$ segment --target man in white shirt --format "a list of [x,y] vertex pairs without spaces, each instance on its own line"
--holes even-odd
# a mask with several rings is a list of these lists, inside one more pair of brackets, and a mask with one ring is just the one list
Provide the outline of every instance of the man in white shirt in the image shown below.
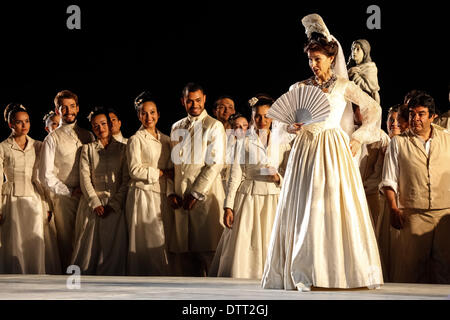
[[427,94],[423,93],[412,97],[408,104],[410,127],[407,131],[392,138],[386,153],[383,169],[382,181],[379,188],[385,193],[390,212],[391,226],[401,231],[391,244],[390,281],[395,282],[450,283],[450,166],[450,135],[447,131],[432,123],[435,113],[435,107],[433,98]]
[[63,274],[70,263],[73,248],[75,221],[78,204],[81,194],[81,190],[79,184],[80,177],[79,172],[79,157],[82,144],[85,144],[94,141],[94,137],[92,133],[77,126],[77,117],[79,110],[78,97],[73,93],[67,90],[59,91],[54,100],[55,106],[55,112],[61,116],[61,124],[57,129],[47,135],[43,143],[41,155],[40,171],[39,169],[40,180],[44,185],[52,194],[58,243]]
[[225,150],[226,136],[223,124],[208,115],[205,109],[206,96],[201,86],[189,82],[183,90],[181,101],[188,114],[186,118],[181,119],[172,126],[171,139],[171,157],[174,164],[174,190],[168,190],[168,196],[170,204],[175,210],[175,233],[170,245],[170,251],[176,253],[181,260],[180,264],[183,269],[182,275],[189,276],[206,276],[207,274],[223,230],[222,219],[223,205],[225,196],[220,174],[225,158]]

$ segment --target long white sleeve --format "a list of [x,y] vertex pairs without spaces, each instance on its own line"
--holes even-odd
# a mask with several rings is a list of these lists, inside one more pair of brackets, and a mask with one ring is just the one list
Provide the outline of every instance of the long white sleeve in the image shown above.
[[398,179],[399,175],[398,154],[398,150],[397,139],[393,138],[390,142],[385,155],[382,174],[382,180],[379,185],[379,189],[383,192],[383,187],[389,187],[393,189],[397,195],[398,193]]
[[158,182],[160,177],[160,169],[158,168],[152,167],[148,164],[142,162],[142,158],[141,154],[142,152],[142,143],[140,139],[134,136],[128,140],[127,147],[127,155],[126,155],[128,163],[129,171],[130,178],[137,181],[142,181],[147,184],[154,184]]
[[56,145],[54,139],[50,134],[45,139],[42,146],[41,155],[40,167],[39,172],[40,180],[44,186],[54,193],[58,195],[62,195],[71,196],[71,190],[61,181],[55,176],[54,171],[54,162],[56,149]]
[[380,139],[381,119],[381,107],[375,100],[357,86],[354,82],[350,81],[347,86],[344,93],[345,99],[359,106],[362,117],[362,125],[352,134],[352,138],[358,141],[362,144],[368,144],[376,142]]

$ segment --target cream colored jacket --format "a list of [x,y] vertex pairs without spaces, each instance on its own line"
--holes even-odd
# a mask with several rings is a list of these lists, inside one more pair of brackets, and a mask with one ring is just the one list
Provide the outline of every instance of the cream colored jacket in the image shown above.
[[175,171],[174,182],[174,188],[170,192],[182,197],[190,193],[199,199],[192,210],[188,212],[182,209],[177,209],[175,213],[175,225],[176,231],[175,236],[170,246],[171,251],[180,252],[197,251],[195,252],[215,251],[223,230],[222,222],[224,191],[220,173],[223,167],[225,160],[226,135],[222,123],[211,117],[204,110],[200,116],[196,117],[189,116],[175,123],[172,127],[171,135],[172,157]]
[[3,176],[0,180],[2,195],[11,195],[17,197],[29,197],[35,195],[37,192],[42,198],[43,194],[43,189],[40,185],[37,178],[37,174],[40,150],[42,143],[27,136],[28,143],[24,151],[22,150],[15,141],[11,135],[9,138],[0,143],[0,172],[2,172],[5,178],[3,182]]
[[[279,194],[291,147],[290,144],[277,144],[272,140],[273,134],[269,139],[269,143],[267,149],[255,133],[251,133],[246,138],[237,140],[234,162],[231,169],[231,175],[226,190],[226,197],[224,207],[233,209],[236,192],[254,195],[260,195]],[[271,182],[268,174],[276,172],[270,172],[269,168],[277,169],[276,173],[280,176],[280,183]]]
[[134,187],[142,189],[166,194],[168,190],[173,190],[173,181],[163,176],[160,177],[160,170],[171,169],[173,165],[170,159],[170,139],[168,136],[158,132],[158,138],[156,138],[148,132],[145,128],[141,127],[133,136],[128,139],[127,150],[127,154],[130,178],[130,187]]
[[82,146],[80,161],[80,186],[84,196],[87,200],[89,207],[93,209],[99,206],[104,206],[108,204],[116,212],[120,213],[124,206],[124,201],[128,188],[128,182],[129,178],[127,161],[126,156],[126,145],[115,140],[116,139],[112,139],[106,150],[99,140]]

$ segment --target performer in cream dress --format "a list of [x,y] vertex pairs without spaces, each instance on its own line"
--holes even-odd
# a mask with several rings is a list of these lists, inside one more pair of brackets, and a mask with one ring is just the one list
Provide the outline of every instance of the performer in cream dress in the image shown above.
[[[263,288],[292,289],[308,291],[313,287],[338,288],[377,287],[383,283],[379,253],[358,166],[352,157],[358,150],[361,144],[372,142],[373,132],[378,133],[381,119],[381,108],[376,102],[353,83],[342,77],[346,72],[335,74],[336,67],[345,64],[339,44],[329,33],[320,16],[315,14],[305,17],[302,21],[306,28],[309,40],[305,50],[308,54],[311,68],[316,76],[299,84],[313,85],[320,88],[325,92],[331,106],[331,112],[325,121],[309,125],[293,124],[288,132],[296,132],[280,195],[262,282]],[[349,137],[341,128],[341,120],[348,101],[352,102],[360,106],[363,119],[363,125]]]
[[173,184],[173,171],[169,170],[173,167],[170,158],[170,138],[155,128],[159,118],[159,112],[153,98],[145,92],[136,98],[135,104],[142,126],[128,141],[127,154],[130,176],[131,180],[126,203],[126,215],[128,227],[129,243],[127,268],[129,275],[169,275],[174,271],[169,268],[173,266],[171,257],[168,253],[168,240],[173,224],[173,211],[168,203],[166,192],[169,184]]
[[93,131],[97,137],[96,141],[83,145],[80,158],[80,186],[83,193],[78,208],[75,226],[75,245],[71,264],[79,266],[82,274],[91,275],[125,275],[126,268],[127,239],[124,204],[129,178],[126,157],[126,145],[112,138],[112,124],[107,111],[101,108],[97,108],[89,116]]
[[249,131],[248,135],[237,140],[235,159],[231,169],[231,176],[227,186],[224,208],[224,223],[227,228],[223,233],[220,241],[211,267],[210,276],[260,279],[262,274],[273,223],[275,216],[277,203],[285,167],[288,157],[290,148],[290,144],[280,144],[272,139],[273,135],[270,135],[271,119],[266,117],[267,113],[274,99],[260,95],[249,101],[253,111],[253,126]]
[[[0,144],[0,171],[2,175],[0,182],[2,192],[0,208],[0,273],[42,274],[48,272],[55,273],[59,272],[59,260],[56,243],[56,238],[45,234],[44,230],[55,230],[52,215],[48,212],[43,190],[38,181],[37,174],[41,142],[33,139],[27,135],[30,129],[29,115],[23,105],[9,104],[5,111],[5,119],[12,130],[11,136]],[[3,174],[7,179],[3,182]]]

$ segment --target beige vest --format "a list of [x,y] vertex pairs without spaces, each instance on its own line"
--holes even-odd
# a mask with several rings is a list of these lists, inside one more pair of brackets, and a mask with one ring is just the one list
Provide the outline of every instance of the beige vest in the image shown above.
[[428,156],[420,139],[411,132],[407,131],[396,137],[398,143],[399,185],[399,200],[402,206],[406,208],[427,209],[437,209],[450,208],[450,135],[445,131],[435,129],[433,125],[431,146],[429,156]]
[[50,133],[53,137],[56,144],[54,166],[55,164],[55,176],[69,188],[74,188],[79,186],[80,177],[79,172],[79,158],[82,145],[94,141],[93,136],[90,132],[75,125],[69,134],[63,127],[56,128],[56,130]]

